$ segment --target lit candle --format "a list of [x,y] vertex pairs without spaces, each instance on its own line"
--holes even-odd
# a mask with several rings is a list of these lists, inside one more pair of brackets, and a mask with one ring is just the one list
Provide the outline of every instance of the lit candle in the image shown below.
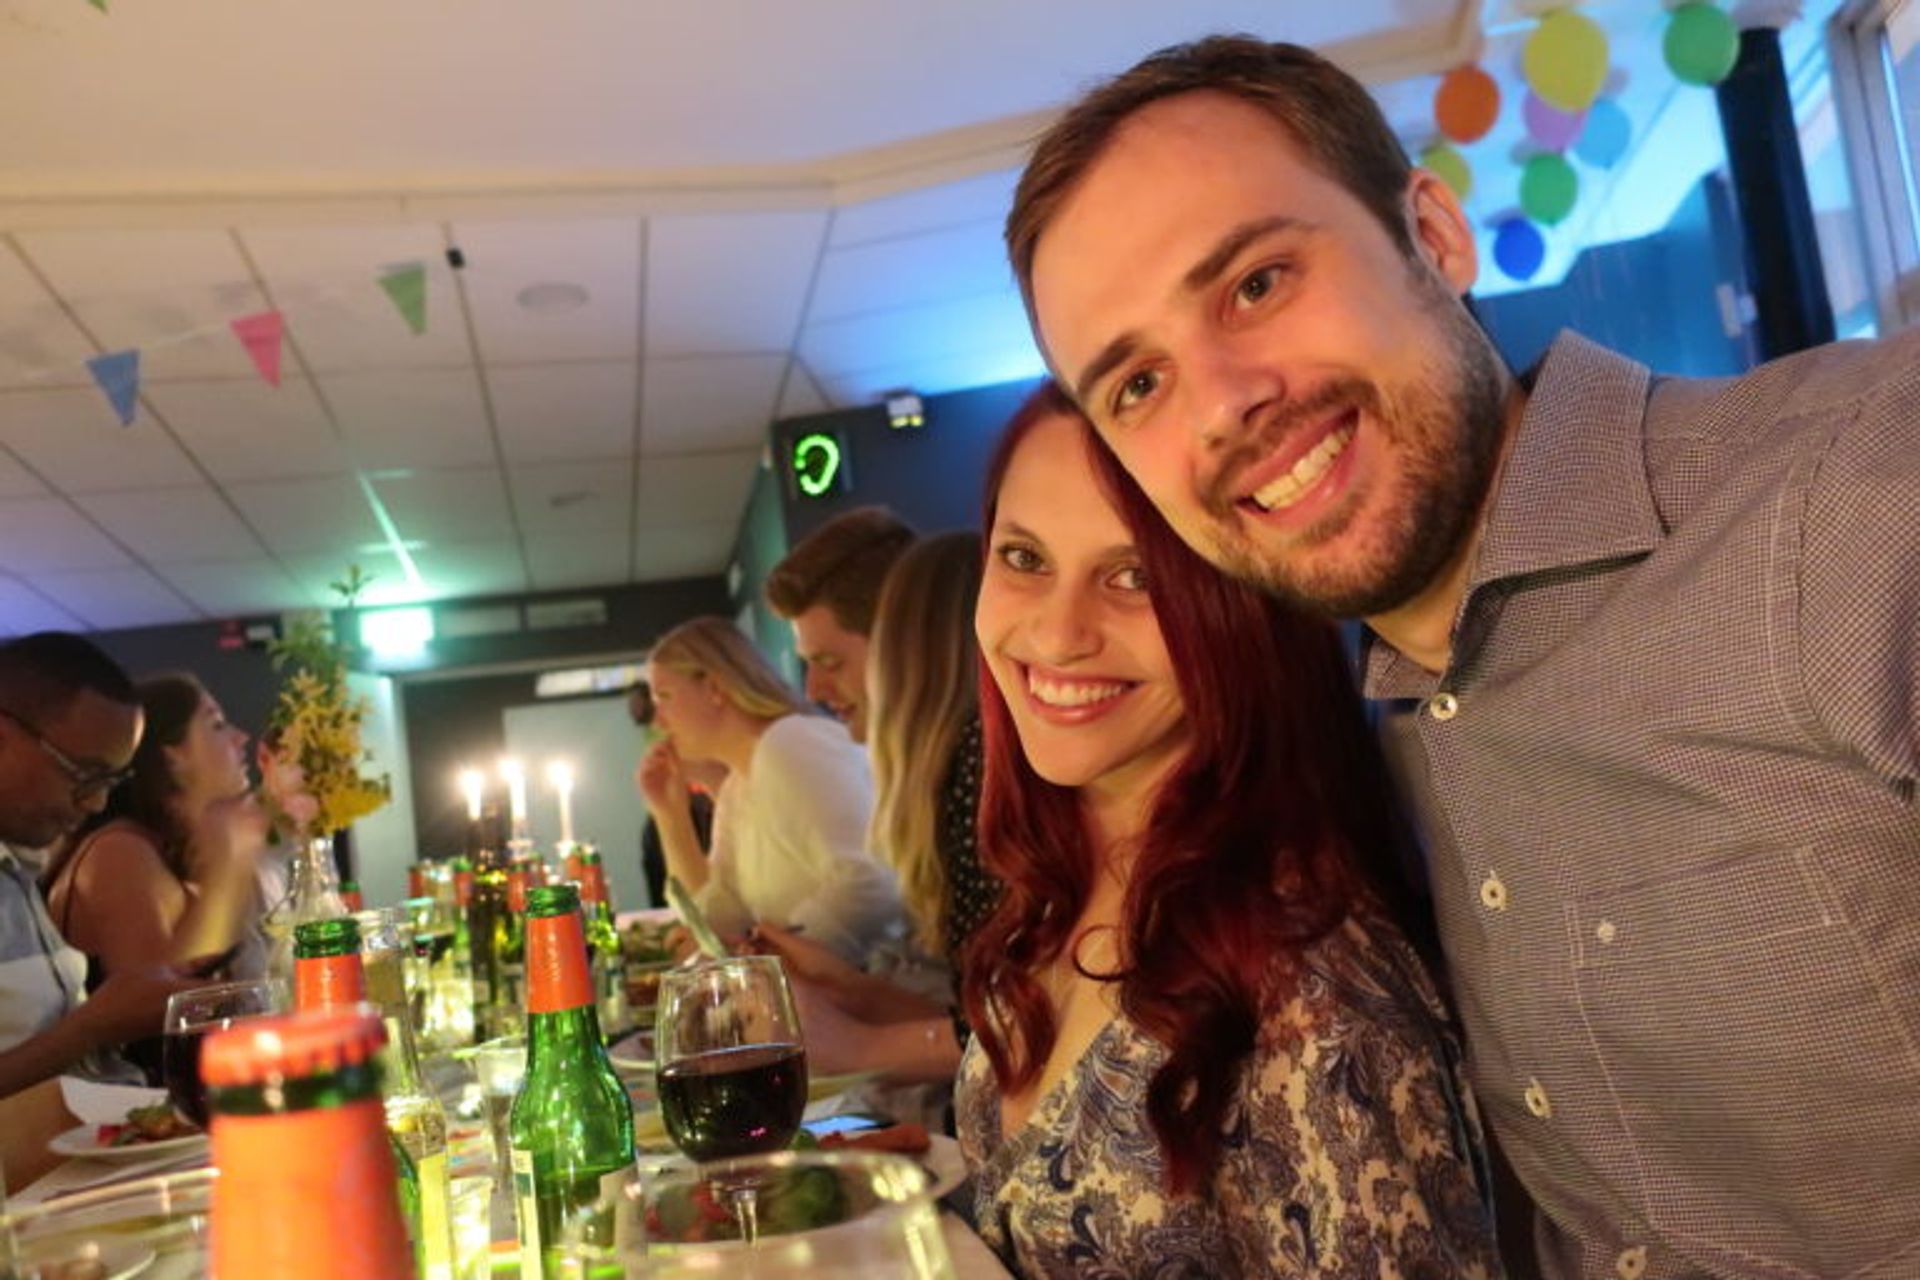
[[509,757],[501,760],[499,767],[500,774],[508,788],[512,838],[519,839],[525,836],[527,815],[527,796],[525,770],[519,759]]
[[557,794],[560,820],[560,841],[563,846],[572,846],[574,839],[571,804],[571,795],[574,784],[574,772],[569,762],[562,760],[554,760],[549,764],[548,777]]
[[481,817],[484,786],[484,776],[480,770],[472,768],[462,769],[458,776],[458,781],[465,798],[469,820],[476,821]]

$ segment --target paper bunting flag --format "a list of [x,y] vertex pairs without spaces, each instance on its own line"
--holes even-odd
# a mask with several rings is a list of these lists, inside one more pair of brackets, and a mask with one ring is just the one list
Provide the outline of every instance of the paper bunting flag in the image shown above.
[[131,425],[135,416],[139,391],[139,353],[137,349],[129,349],[99,356],[87,362],[87,366],[94,379],[113,407],[123,427]]
[[281,362],[284,331],[284,318],[278,310],[270,310],[239,318],[231,322],[232,331],[245,347],[261,377],[271,386],[278,387],[281,382]]
[[108,12],[107,0],[88,0],[89,4],[103,14]]
[[413,263],[388,268],[380,277],[380,284],[415,335],[424,333],[426,325],[426,276],[424,263]]

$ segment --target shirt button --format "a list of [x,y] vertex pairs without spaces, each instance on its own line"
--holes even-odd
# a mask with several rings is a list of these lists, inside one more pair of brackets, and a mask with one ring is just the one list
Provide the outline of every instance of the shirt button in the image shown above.
[[1617,936],[1617,930],[1615,924],[1610,921],[1601,921],[1597,926],[1595,932],[1597,939],[1603,944],[1611,944]]
[[1645,1246],[1635,1246],[1622,1251],[1616,1259],[1615,1271],[1620,1280],[1641,1280],[1645,1272],[1647,1264],[1647,1250]]
[[1506,887],[1496,874],[1490,873],[1480,888],[1481,901],[1487,909],[1495,911],[1504,911],[1508,904],[1508,896]]
[[1449,721],[1457,715],[1459,707],[1455,694],[1444,692],[1431,697],[1426,704],[1428,712],[1432,718],[1438,721]]
[[1537,1079],[1530,1078],[1524,1097],[1525,1104],[1530,1113],[1539,1119],[1549,1119],[1552,1114],[1551,1102],[1545,1089]]

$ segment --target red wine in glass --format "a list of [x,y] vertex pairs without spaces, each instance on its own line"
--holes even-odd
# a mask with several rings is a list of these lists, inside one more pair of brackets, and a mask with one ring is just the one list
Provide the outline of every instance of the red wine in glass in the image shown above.
[[225,1022],[169,1030],[163,1040],[162,1069],[169,1100],[180,1114],[204,1130],[209,1120],[207,1094],[199,1069],[199,1057],[202,1043],[208,1034],[223,1027]]
[[692,1055],[664,1065],[658,1072],[657,1088],[663,1119],[676,1146],[690,1158],[700,1162],[781,1150],[790,1143],[799,1126],[807,1100],[807,1073],[804,1049],[795,1043],[743,1045]]

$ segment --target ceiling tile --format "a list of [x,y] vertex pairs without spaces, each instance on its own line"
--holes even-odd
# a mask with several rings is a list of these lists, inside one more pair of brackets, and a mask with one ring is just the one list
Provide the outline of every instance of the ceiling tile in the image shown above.
[[[369,606],[417,602],[428,597],[422,586],[412,581],[390,546],[366,544],[330,554],[296,555],[282,558],[282,562],[299,589],[315,602],[315,607],[342,608],[346,602],[334,585],[343,579],[350,567],[360,569],[363,587],[355,599],[356,605]],[[423,548],[414,547],[412,553],[417,555]]]
[[637,520],[644,546],[650,531],[679,526],[730,521],[737,529],[764,449],[759,447],[725,453],[641,459],[637,499]]
[[91,385],[84,364],[99,353],[10,249],[0,244],[0,387],[68,385],[81,386]]
[[925,356],[910,363],[855,370],[830,376],[827,388],[839,404],[875,404],[889,392],[909,385],[922,394],[936,394],[1043,377],[1048,372],[1030,340],[1020,339],[996,349],[981,349],[946,357]]
[[345,450],[306,378],[289,375],[277,389],[256,381],[245,383],[183,382],[149,387],[149,401],[211,476],[223,482],[342,474],[351,470]]
[[204,228],[46,231],[18,233],[16,240],[105,351],[139,348],[143,381],[152,382],[181,377],[248,379],[256,377],[252,360],[228,327],[234,319],[261,311],[267,304],[226,229]]
[[469,370],[387,370],[375,372],[330,374],[320,377],[321,388],[334,413],[355,463],[363,470],[414,467],[455,467],[493,464],[495,457],[476,374]]
[[98,523],[150,562],[206,560],[217,558],[243,557],[265,551],[258,539],[213,488],[203,485],[189,488],[158,488],[101,495],[82,495],[75,499]]
[[826,412],[834,407],[803,362],[796,360],[786,383],[775,415],[777,420],[782,420]]
[[723,573],[736,543],[739,528],[737,520],[643,529],[637,539],[634,579],[638,583]]
[[517,467],[509,474],[521,530],[530,536],[615,534],[624,556],[626,539],[629,532],[633,487],[633,465],[628,457],[591,462]]
[[780,382],[789,358],[784,355],[701,357],[648,360],[643,378],[642,455],[742,448],[763,442],[772,419]]
[[997,240],[1013,196],[1020,170],[1007,169],[847,206],[837,211],[829,238],[830,248],[835,249],[902,236],[913,236],[970,223],[989,223]]
[[[441,229],[429,223],[404,226],[345,226],[247,229],[240,234],[286,318],[290,338],[313,371],[470,365],[471,353],[447,264]],[[387,268],[413,263],[426,265],[426,329],[414,334],[379,282]]]
[[24,497],[43,496],[49,492],[46,486],[36,479],[29,470],[10,453],[0,447],[0,499]]
[[69,504],[56,498],[0,501],[0,570],[24,574],[125,567],[131,564],[131,557]]
[[157,564],[154,572],[210,616],[225,617],[282,612],[317,607],[322,603],[273,560],[259,559],[238,561],[213,561],[185,564]]
[[518,544],[510,541],[433,544],[414,554],[425,586],[425,598],[440,599],[482,595],[519,593],[528,590],[528,580]]
[[[1003,372],[1009,351],[1027,351],[1032,368],[1040,366],[1019,294],[1010,287],[1003,292],[934,305],[901,308],[875,314],[810,324],[800,340],[801,358],[838,402],[849,403],[843,390],[848,375],[873,370],[899,371],[909,379],[875,388],[880,391],[906,385],[923,392],[984,385],[1027,375]],[[942,387],[916,373],[919,367],[940,364]],[[970,374],[953,372],[966,366],[968,356],[979,356],[980,370]]]
[[637,361],[628,360],[513,367],[489,366],[488,379],[504,456],[512,464],[612,457],[632,452],[638,375]]
[[145,569],[131,567],[118,569],[31,574],[26,581],[95,629],[112,629],[169,624],[192,620],[204,615]]
[[202,479],[191,463],[154,420],[142,410],[131,427],[121,427],[101,394],[91,389],[0,392],[0,440],[51,482],[72,493],[115,491],[153,485],[184,485]]
[[383,533],[354,477],[320,477],[303,479],[238,483],[226,486],[228,495],[273,551],[282,555],[324,554],[332,559],[335,576],[361,547],[383,541]]
[[[490,363],[593,359],[634,359],[639,348],[640,224],[637,218],[461,223],[453,230],[467,263],[461,273],[483,358]],[[538,291],[522,300],[523,291],[542,285],[576,286],[586,291],[581,304],[570,309],[543,308]]]
[[22,635],[44,630],[85,630],[86,623],[25,583],[8,577],[0,577],[0,635]]
[[828,222],[825,211],[660,216],[648,221],[645,348],[648,356],[784,351],[791,347]]
[[375,477],[372,484],[404,539],[436,543],[512,539],[514,528],[502,475],[495,467],[451,470],[415,470],[395,475]]
[[900,237],[834,250],[824,255],[808,313],[808,326],[829,320],[976,297],[984,293],[1003,293],[1015,288],[997,223],[982,221],[912,236]]
[[623,529],[618,536],[568,534],[531,536],[525,541],[534,590],[555,590],[576,587],[617,585],[628,581],[631,549]]

